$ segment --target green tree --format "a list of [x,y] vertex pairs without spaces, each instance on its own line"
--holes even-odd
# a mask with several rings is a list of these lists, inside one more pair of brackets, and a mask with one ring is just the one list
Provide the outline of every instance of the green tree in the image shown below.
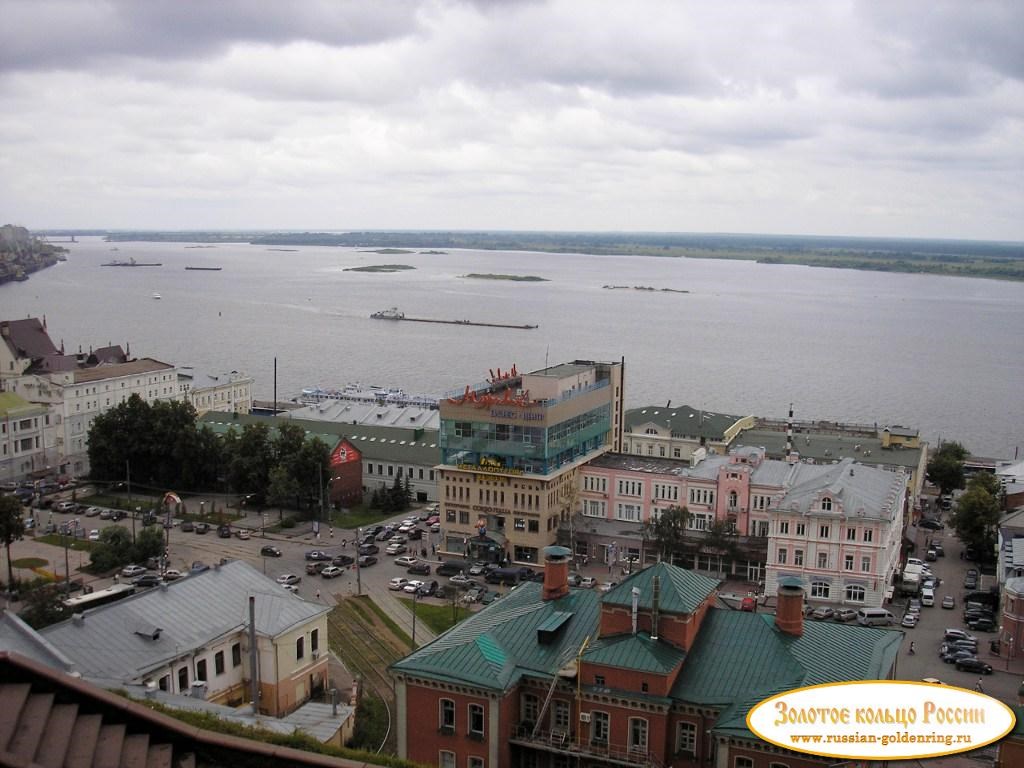
[[132,547],[129,562],[144,563],[150,558],[158,558],[163,555],[165,548],[164,530],[160,527],[155,525],[146,527],[137,535],[135,545]]
[[1002,511],[1002,495],[999,483],[995,476],[988,473],[978,473],[967,485],[965,492],[960,496],[953,522],[959,536],[964,543],[974,547],[986,560],[993,557],[997,539],[998,527]]
[[268,501],[271,505],[281,507],[291,507],[296,501],[300,492],[299,486],[292,475],[284,465],[278,465],[271,469],[267,494]]
[[234,493],[255,494],[262,499],[266,497],[269,484],[270,471],[276,463],[274,459],[274,446],[270,438],[270,429],[266,423],[247,424],[238,438],[231,443],[232,453],[228,460],[228,481]]
[[660,515],[651,517],[643,526],[643,535],[646,540],[654,542],[658,549],[660,559],[671,562],[674,555],[682,553],[684,544],[687,537],[687,527],[691,514],[685,506],[681,507],[674,505],[662,511]]
[[122,566],[131,562],[133,554],[132,532],[123,526],[115,525],[102,529],[98,543],[91,551],[91,561],[93,570],[99,572],[105,572]]
[[326,486],[330,478],[330,448],[319,438],[315,437],[304,441],[286,466],[300,489],[299,492],[305,505],[311,509],[318,507],[321,494],[321,483],[324,487],[323,492],[326,499]]
[[64,620],[70,613],[63,603],[63,595],[57,585],[37,578],[28,588],[24,595],[25,606],[19,614],[20,618],[36,630]]
[[947,442],[942,445],[930,458],[926,467],[926,475],[929,482],[940,488],[940,493],[945,494],[957,489],[964,489],[964,476],[963,465],[968,453],[962,445],[956,442]]
[[15,495],[1,495],[0,500],[0,540],[5,548],[8,567],[8,588],[13,588],[14,581],[10,550],[10,546],[14,541],[21,540],[25,530],[21,503]]

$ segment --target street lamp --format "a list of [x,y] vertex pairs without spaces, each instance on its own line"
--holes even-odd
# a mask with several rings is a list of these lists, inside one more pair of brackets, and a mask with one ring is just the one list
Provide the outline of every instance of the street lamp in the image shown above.
[[417,600],[419,593],[418,587],[413,593],[413,604],[412,611],[413,615],[412,626],[412,637],[411,642],[412,650],[416,650],[416,622],[417,614],[416,612]]

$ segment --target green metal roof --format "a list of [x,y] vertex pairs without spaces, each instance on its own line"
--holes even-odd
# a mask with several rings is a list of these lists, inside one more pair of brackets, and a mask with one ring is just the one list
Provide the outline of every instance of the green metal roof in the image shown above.
[[650,635],[642,633],[636,635],[628,634],[602,638],[591,644],[583,656],[584,661],[595,664],[663,675],[670,674],[685,658],[685,652],[667,643],[651,639]]
[[805,622],[803,635],[798,638],[778,631],[772,615],[715,609],[706,615],[696,642],[672,691],[673,698],[698,704],[715,705],[732,704],[718,720],[715,730],[749,736],[745,722],[747,711],[760,700],[784,690],[823,683],[887,678],[904,634],[899,631],[825,622]]
[[682,614],[693,613],[717,588],[719,582],[703,575],[661,562],[649,567],[633,575],[604,595],[603,602],[611,605],[632,606],[632,589],[637,586],[640,590],[639,607],[650,610],[652,606],[653,588],[652,583],[655,576],[660,577],[659,610],[669,613]]
[[0,392],[0,414],[12,415],[23,410],[38,410],[40,413],[45,412],[45,407],[34,404],[26,400],[17,394],[12,392]]
[[[575,656],[587,637],[596,633],[599,611],[598,595],[592,590],[574,589],[567,595],[556,600],[541,600],[541,585],[533,582],[522,584],[507,595],[454,627],[430,643],[392,665],[394,671],[471,684],[490,689],[505,690],[525,674],[549,678]],[[548,645],[538,642],[537,628],[561,621],[561,628]]]

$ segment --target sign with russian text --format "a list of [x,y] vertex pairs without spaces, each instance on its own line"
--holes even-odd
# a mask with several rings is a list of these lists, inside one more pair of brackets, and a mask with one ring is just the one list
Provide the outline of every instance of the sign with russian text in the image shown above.
[[875,760],[905,760],[944,756],[977,749],[1000,739],[1014,727],[1015,717],[1011,709],[1001,702],[984,694],[948,685],[906,681],[858,681],[819,685],[791,690],[760,701],[747,715],[747,725],[759,738],[785,749],[833,758]]

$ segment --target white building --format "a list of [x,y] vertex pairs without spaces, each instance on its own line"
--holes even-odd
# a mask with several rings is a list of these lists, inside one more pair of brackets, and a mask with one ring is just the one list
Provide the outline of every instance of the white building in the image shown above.
[[781,577],[797,578],[813,602],[879,607],[890,594],[899,563],[909,476],[855,464],[850,458],[828,466],[804,466],[802,474],[780,499],[773,500],[768,508],[770,525],[765,592],[774,595]]
[[32,404],[13,392],[0,392],[0,481],[9,482],[25,480],[45,471],[54,457],[47,452],[46,431],[50,419],[48,407],[42,405]]
[[179,390],[184,398],[188,400],[199,415],[212,411],[247,414],[252,411],[253,397],[252,390],[254,379],[237,371],[217,374],[198,372],[188,366],[178,368],[178,378]]

